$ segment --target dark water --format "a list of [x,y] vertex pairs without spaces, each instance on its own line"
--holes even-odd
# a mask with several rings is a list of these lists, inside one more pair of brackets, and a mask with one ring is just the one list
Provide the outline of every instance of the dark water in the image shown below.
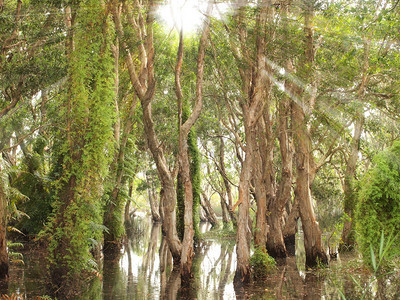
[[[172,270],[172,258],[168,252],[166,242],[162,237],[160,224],[151,224],[150,219],[136,217],[130,231],[130,238],[119,260],[103,262],[103,277],[87,283],[87,292],[79,299],[350,299],[371,298],[396,299],[396,288],[392,282],[388,285],[393,289],[382,297],[378,297],[382,286],[360,263],[355,254],[339,257],[337,261],[332,261],[329,267],[318,271],[306,271],[304,267],[304,251],[301,246],[301,237],[298,238],[298,244],[295,257],[288,258],[285,265],[278,266],[275,272],[264,280],[258,280],[245,288],[234,290],[233,279],[236,263],[236,253],[234,239],[219,241],[210,239],[202,241],[196,252],[193,264],[195,276],[189,289],[181,288],[179,273]],[[0,294],[19,295],[20,299],[32,299],[36,297],[46,295],[46,273],[44,256],[39,250],[25,250],[24,256],[25,266],[13,265],[10,271],[10,279],[7,285],[1,287]],[[201,224],[202,233],[210,229],[210,224]]]

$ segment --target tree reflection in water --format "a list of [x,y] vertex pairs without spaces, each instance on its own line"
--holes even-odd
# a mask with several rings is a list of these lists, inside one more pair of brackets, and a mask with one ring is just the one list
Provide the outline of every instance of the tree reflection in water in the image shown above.
[[[182,287],[179,270],[173,270],[172,257],[165,240],[162,236],[160,224],[153,224],[150,218],[135,216],[128,231],[129,237],[119,259],[104,261],[102,282],[99,277],[91,284],[87,293],[79,299],[146,299],[235,299],[340,299],[340,290],[350,299],[358,299],[362,293],[371,298],[376,297],[382,299],[399,299],[399,272],[393,274],[390,282],[386,280],[375,280],[358,264],[340,268],[342,262],[354,261],[354,254],[343,258],[339,257],[337,262],[332,262],[328,269],[317,272],[304,270],[304,250],[301,242],[296,245],[296,257],[287,257],[286,264],[278,267],[276,271],[264,280],[258,280],[245,287],[235,290],[233,286],[233,278],[236,265],[235,241],[203,240],[196,250],[193,266],[195,275],[188,286]],[[45,274],[45,266],[44,257],[40,260],[37,253],[29,252],[24,254],[26,266],[11,266],[9,285],[3,291],[20,295],[24,299],[31,299],[45,294],[45,277],[38,274]],[[352,270],[360,270],[355,276],[362,286],[371,287],[365,291],[361,291],[348,275],[345,268]],[[204,224],[201,228],[203,233],[210,228],[209,224]]]

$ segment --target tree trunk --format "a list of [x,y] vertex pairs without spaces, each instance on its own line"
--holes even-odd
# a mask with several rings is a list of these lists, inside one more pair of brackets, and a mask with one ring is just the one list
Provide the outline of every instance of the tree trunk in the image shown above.
[[151,109],[150,102],[142,101],[143,120],[144,128],[146,135],[148,145],[156,164],[161,184],[160,199],[160,203],[162,210],[163,229],[165,233],[167,242],[174,260],[174,264],[179,264],[181,254],[182,246],[177,234],[176,227],[176,217],[175,213],[176,199],[176,193],[174,179],[167,166],[165,157],[162,150],[158,143],[154,129],[154,124],[151,115]]
[[229,207],[226,201],[225,196],[224,190],[222,193],[219,193],[220,197],[220,204],[222,213],[222,217],[223,225],[224,227],[228,226],[229,222]]
[[208,222],[208,218],[207,218],[205,210],[202,204],[199,211],[200,222]]
[[251,230],[249,226],[250,193],[249,192],[251,176],[251,168],[253,164],[254,146],[255,140],[255,129],[246,126],[246,154],[240,176],[239,189],[239,197],[238,201],[239,205],[239,209],[237,227],[237,236],[236,240],[237,248],[237,265],[234,280],[235,284],[245,284],[249,282],[250,278],[250,266],[249,262],[250,256],[250,252]]
[[146,22],[142,12],[146,10],[151,11],[153,2],[146,3],[149,7],[144,8],[140,2],[135,3],[137,13],[142,25],[146,24],[146,26],[140,26],[134,22],[134,17],[130,14],[132,13],[127,5],[125,12],[129,17],[127,18],[130,26],[135,29],[135,33],[140,37],[145,37],[145,42],[140,44],[139,49],[140,54],[141,66],[139,70],[136,69],[136,65],[129,47],[125,41],[125,34],[121,19],[121,10],[118,1],[113,2],[113,13],[114,21],[119,40],[122,44],[122,48],[126,50],[126,63],[128,70],[130,80],[140,101],[143,114],[143,123],[148,147],[156,164],[159,178],[161,183],[160,200],[161,213],[163,221],[162,227],[175,264],[179,264],[181,255],[182,247],[181,243],[177,235],[176,226],[176,217],[175,213],[176,197],[175,183],[173,176],[169,170],[163,149],[157,138],[152,117],[152,109],[151,104],[154,97],[155,90],[154,63],[153,31],[153,16],[148,13]]
[[203,190],[202,195],[202,200],[201,204],[206,214],[208,220],[212,225],[212,227],[218,227],[219,225],[219,223],[216,215],[207,196]]
[[180,155],[179,164],[180,172],[182,183],[184,190],[185,207],[184,214],[184,234],[182,243],[181,266],[182,282],[189,282],[192,276],[191,270],[192,264],[192,259],[194,255],[194,239],[193,216],[193,192],[191,179],[190,174],[190,164],[188,154],[187,135],[181,135],[180,142],[180,150],[179,148]]
[[298,226],[299,210],[298,205],[297,198],[295,197],[293,205],[289,205],[291,206],[288,217],[286,219],[285,225],[283,229],[283,236],[285,244],[286,249],[288,256],[294,256],[295,254],[296,232],[297,234]]
[[257,127],[257,137],[258,145],[256,154],[253,162],[254,166],[253,167],[254,173],[253,177],[255,182],[254,187],[257,202],[256,221],[256,228],[254,234],[254,241],[255,245],[264,249],[266,248],[268,234],[271,229],[269,224],[267,224],[267,214],[267,207],[272,205],[275,201],[275,180],[273,164],[274,156],[274,135],[272,127],[272,122],[270,114],[270,109],[271,105],[270,98],[271,84],[269,80],[268,81],[264,88],[265,98],[266,103],[263,111],[263,115],[259,120]]
[[310,184],[310,168],[311,144],[310,137],[307,131],[304,111],[298,104],[294,103],[293,108],[293,123],[295,140],[296,174],[296,180],[295,197],[297,198],[299,207],[299,213],[301,218],[304,235],[304,243],[306,255],[306,267],[313,267],[320,263],[328,264],[328,259],[323,246],[321,231],[315,216],[311,197]]
[[[225,151],[225,146],[224,141],[222,136],[220,139],[219,164],[220,166],[218,169],[222,177],[228,199],[228,211],[232,222],[235,227],[237,224],[236,215],[232,208],[233,208],[233,202],[231,186],[228,180],[226,171],[225,166],[225,160],[224,155]],[[222,201],[220,205],[223,205]],[[224,208],[223,211],[224,213]]]
[[[257,153],[257,124],[263,113],[267,80],[265,48],[265,42],[266,36],[265,27],[267,14],[270,6],[266,1],[261,1],[256,17],[256,28],[259,28],[256,34],[255,57],[249,52],[248,47],[246,24],[245,1],[238,1],[239,9],[237,17],[239,34],[239,38],[243,59],[249,61],[255,61],[254,65],[246,66],[246,65],[239,69],[242,85],[242,94],[247,97],[240,102],[242,110],[246,141],[245,158],[240,175],[239,190],[239,199],[235,206],[239,204],[239,213],[237,225],[237,266],[234,278],[234,282],[236,286],[248,283],[250,279],[250,266],[249,262],[250,256],[251,227],[249,226],[250,192],[250,182],[253,176],[254,158]],[[236,52],[236,48],[231,50]]]
[[[254,242],[255,246],[265,249],[268,230],[266,219],[267,199],[267,184],[265,176],[266,168],[265,156],[269,153],[265,153],[259,149],[255,153],[253,160],[253,164],[252,169],[253,169],[254,187],[254,191],[256,202],[257,207],[256,214],[256,223],[254,233]],[[260,134],[256,137],[263,139],[266,139]],[[260,157],[263,155],[265,157]]]
[[[0,280],[8,278],[8,272],[9,268],[8,259],[7,242],[6,238],[7,218],[7,199],[4,188],[3,184],[0,180]],[[2,171],[0,164],[0,176],[2,176],[3,169]]]
[[291,199],[292,179],[293,175],[292,168],[292,159],[293,153],[290,140],[289,131],[288,133],[289,125],[288,127],[290,112],[290,107],[289,100],[285,97],[279,104],[278,108],[279,114],[279,136],[281,159],[282,160],[281,167],[281,180],[278,187],[276,199],[274,203],[271,202],[269,208],[270,213],[269,222],[270,229],[268,233],[267,244],[267,250],[270,255],[275,258],[285,258],[287,254],[282,228],[282,219],[284,210],[286,205]]
[[146,181],[149,185],[148,190],[147,188],[149,200],[152,217],[153,222],[159,222],[161,221],[160,210],[156,202],[158,202],[157,201],[154,189],[154,184],[152,179],[150,180],[147,175],[146,173],[145,176]]

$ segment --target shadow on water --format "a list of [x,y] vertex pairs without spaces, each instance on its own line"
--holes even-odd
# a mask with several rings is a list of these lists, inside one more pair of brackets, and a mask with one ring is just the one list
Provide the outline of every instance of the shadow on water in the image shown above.
[[[275,272],[263,280],[254,281],[248,286],[234,290],[233,280],[236,263],[236,253],[234,240],[202,240],[196,249],[193,264],[194,275],[188,287],[182,287],[179,270],[173,270],[172,257],[162,233],[160,224],[153,224],[149,218],[136,216],[129,230],[129,237],[120,258],[115,260],[104,260],[103,265],[103,277],[93,281],[88,290],[80,299],[262,299],[339,299],[342,290],[348,299],[359,299],[353,295],[361,295],[353,281],[340,266],[355,259],[354,254],[340,258],[331,264],[330,268],[317,271],[306,271],[304,267],[304,251],[302,247],[301,236],[297,238],[296,257],[291,257],[286,260],[286,264],[277,267]],[[21,299],[31,299],[38,296],[46,295],[46,274],[44,253],[37,250],[28,250],[24,252],[25,266],[12,266],[10,272],[10,279],[6,285],[0,285],[0,294],[12,294],[21,295]],[[365,284],[371,281],[370,276],[361,269],[356,271],[364,276],[356,277]],[[203,233],[211,229],[209,224],[202,224],[201,229]],[[359,263],[354,268],[361,268]],[[377,281],[375,289],[379,289]]]

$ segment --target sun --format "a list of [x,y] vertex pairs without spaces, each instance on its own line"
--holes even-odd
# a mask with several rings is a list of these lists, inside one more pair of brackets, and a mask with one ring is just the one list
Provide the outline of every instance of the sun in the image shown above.
[[168,0],[167,4],[159,6],[157,10],[157,14],[159,17],[161,22],[165,24],[168,28],[174,28],[180,31],[181,29],[185,32],[193,32],[200,28],[203,23],[205,11],[207,7],[207,1],[203,0]]

